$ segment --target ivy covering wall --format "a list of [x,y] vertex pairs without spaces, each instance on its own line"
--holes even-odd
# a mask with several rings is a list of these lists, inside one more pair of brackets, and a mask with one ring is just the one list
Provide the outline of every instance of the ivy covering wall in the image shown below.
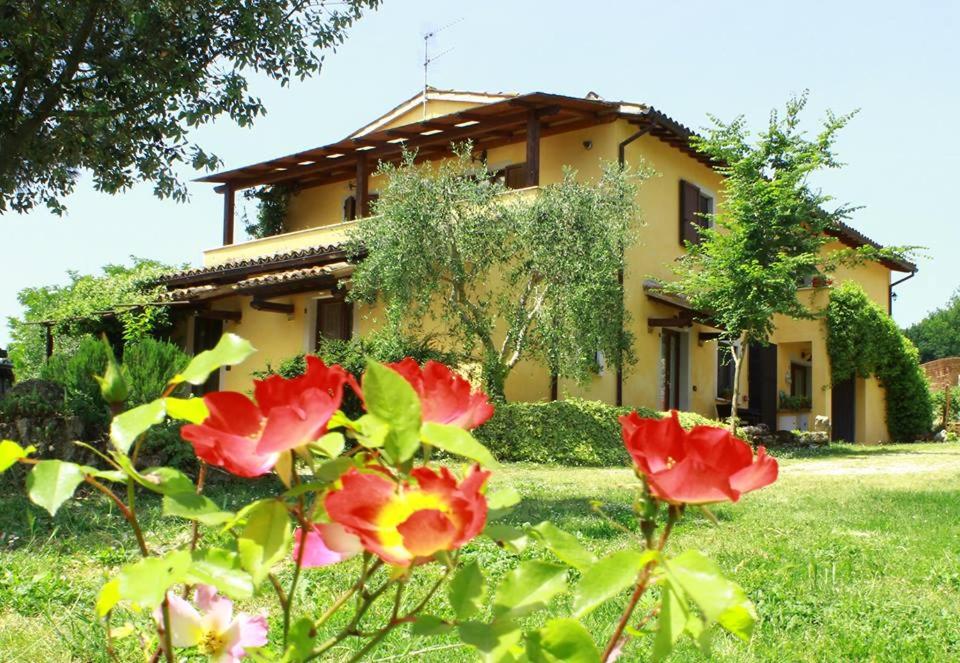
[[928,434],[932,427],[932,403],[926,379],[919,362],[919,353],[911,341],[904,336],[890,316],[869,298],[858,285],[846,282],[833,290],[827,310],[828,352],[830,357],[833,383],[840,382],[855,377],[877,377],[886,392],[886,417],[888,430],[894,441],[914,441]]
[[245,229],[249,236],[256,239],[274,236],[283,232],[291,197],[295,191],[291,186],[283,185],[275,185],[253,188],[244,192],[244,198],[257,201],[257,209],[256,218],[253,222],[246,218]]

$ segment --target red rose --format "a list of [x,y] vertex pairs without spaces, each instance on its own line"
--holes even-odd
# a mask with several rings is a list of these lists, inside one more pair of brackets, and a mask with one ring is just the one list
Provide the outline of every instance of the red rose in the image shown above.
[[480,533],[485,525],[487,513],[486,499],[481,491],[490,473],[474,467],[460,484],[447,468],[440,468],[439,472],[425,467],[416,468],[410,473],[416,484],[405,483],[399,486],[379,473],[362,473],[353,468],[342,477],[342,488],[330,492],[325,499],[326,510],[332,521],[343,526],[345,530],[358,536],[364,548],[392,565],[405,566],[429,559],[438,552],[457,549]]
[[707,426],[697,426],[687,432],[680,425],[676,411],[664,419],[641,418],[636,412],[620,417],[623,440],[638,470],[645,476],[654,497],[672,504],[703,504],[722,501],[737,501],[741,494],[761,488],[774,482],[779,474],[777,460],[767,455],[764,447],[759,447],[756,458],[748,444],[736,438],[724,429]]
[[253,384],[256,403],[243,394],[232,392],[214,392],[203,397],[211,415],[200,425],[186,425],[181,430],[182,437],[193,444],[197,456],[213,465],[219,466],[239,476],[250,477],[262,475],[269,471],[276,462],[279,453],[313,442],[325,434],[327,423],[341,405],[344,383],[359,391],[354,378],[339,366],[328,367],[316,356],[306,358],[307,370],[303,375],[290,379],[275,375]]
[[474,391],[468,381],[443,364],[433,361],[427,361],[421,368],[413,358],[408,357],[400,362],[388,364],[390,368],[397,372],[408,381],[420,397],[423,421],[454,425],[466,429],[473,429],[485,422],[493,415],[494,409],[484,392],[480,390]]

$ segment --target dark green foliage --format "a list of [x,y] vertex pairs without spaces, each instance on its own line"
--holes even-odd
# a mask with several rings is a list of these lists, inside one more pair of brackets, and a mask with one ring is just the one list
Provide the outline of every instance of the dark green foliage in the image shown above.
[[153,466],[171,466],[188,472],[192,474],[198,469],[198,463],[196,455],[191,444],[181,438],[180,433],[183,422],[174,420],[169,420],[161,424],[152,427],[145,433],[140,454],[144,465]]
[[[559,401],[530,403],[516,402],[498,404],[493,417],[475,431],[477,438],[487,446],[499,461],[544,463],[572,466],[625,466],[630,462],[622,441],[618,417],[635,409],[642,417],[661,418],[661,413],[645,408],[616,407],[601,402],[578,399],[568,399]],[[687,428],[697,425],[723,426],[719,423],[694,413],[682,412],[680,416],[681,425]]]
[[941,358],[960,356],[960,290],[958,290],[944,307],[932,312],[923,319],[905,330],[905,334],[918,348],[922,362],[926,362]]
[[148,2],[141,0],[71,2],[6,0],[0,13],[0,212],[10,208],[23,213],[40,204],[60,214],[63,210],[62,198],[72,191],[82,170],[90,171],[93,187],[113,194],[141,182],[151,182],[156,195],[185,201],[188,191],[176,172],[186,164],[196,169],[216,167],[219,160],[188,139],[188,130],[225,117],[245,127],[266,111],[260,98],[248,94],[248,76],[254,75],[286,85],[320,71],[323,50],[337,47],[363,10],[377,6],[379,0],[347,0],[333,3],[293,0]]
[[161,306],[131,306],[156,302],[164,288],[156,283],[158,278],[172,268],[161,263],[132,256],[130,265],[108,264],[102,270],[102,274],[83,274],[69,272],[70,282],[65,285],[43,286],[27,288],[18,293],[18,300],[24,310],[22,317],[8,317],[8,325],[12,339],[9,349],[18,381],[37,377],[45,360],[45,328],[39,322],[52,322],[55,352],[68,354],[73,352],[78,342],[88,335],[106,334],[114,343],[136,341],[169,326],[168,308]]
[[827,311],[828,345],[833,381],[838,382],[854,377],[876,376],[886,391],[887,426],[893,441],[915,441],[930,433],[932,426],[932,404],[925,375],[919,365],[919,353],[911,341],[902,334],[892,319],[870,299],[857,284],[847,283],[833,289]]
[[[946,390],[936,390],[931,393],[931,398],[934,419],[944,426],[943,418],[946,399]],[[960,422],[960,387],[955,387],[951,390],[950,409],[948,422]]]
[[279,234],[283,232],[291,196],[294,191],[292,187],[285,185],[273,185],[249,189],[244,192],[244,197],[249,200],[256,200],[258,204],[256,220],[252,222],[247,220],[245,224],[245,230],[252,238],[263,238]]
[[47,418],[61,415],[60,409],[47,399],[36,393],[28,391],[24,393],[8,393],[0,399],[0,422],[6,421],[10,422],[20,418]]
[[101,396],[100,387],[93,375],[103,375],[108,361],[108,350],[100,340],[91,335],[83,338],[72,352],[55,354],[41,367],[40,378],[58,383],[64,388],[64,405],[67,412],[80,418],[83,423],[86,439],[95,439],[105,433],[111,417],[110,409]]
[[[123,373],[130,388],[130,392],[126,405],[132,407],[152,401],[162,394],[169,380],[189,363],[189,356],[175,344],[151,338],[146,338],[127,345],[124,349],[122,360]],[[181,396],[185,394],[187,385],[182,385],[174,395]]]

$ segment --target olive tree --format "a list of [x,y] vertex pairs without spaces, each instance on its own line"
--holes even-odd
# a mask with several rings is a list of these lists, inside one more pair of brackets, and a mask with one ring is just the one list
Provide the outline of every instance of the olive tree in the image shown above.
[[540,187],[536,195],[508,196],[504,184],[491,177],[484,164],[471,160],[469,145],[455,147],[456,157],[437,164],[415,164],[415,154],[408,154],[400,164],[380,166],[388,182],[376,202],[373,215],[361,221],[351,239],[352,253],[362,257],[353,276],[350,297],[357,302],[383,302],[390,323],[412,330],[438,326],[450,345],[481,366],[484,385],[490,394],[502,398],[506,377],[522,358],[535,358],[545,363],[554,375],[583,379],[596,370],[598,351],[616,363],[627,357],[630,337],[623,332],[624,308],[619,272],[623,265],[623,248],[639,221],[635,190],[645,173],[632,173],[614,164],[606,165],[596,182],[579,182],[574,171],[566,170],[560,182]]

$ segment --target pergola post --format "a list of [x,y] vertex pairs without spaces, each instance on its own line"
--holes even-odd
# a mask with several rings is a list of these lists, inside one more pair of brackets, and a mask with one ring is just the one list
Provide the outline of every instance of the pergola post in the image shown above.
[[541,125],[539,113],[535,108],[528,111],[527,120],[526,143],[526,160],[525,165],[527,186],[539,186],[540,162],[540,147]]
[[217,188],[223,194],[224,198],[223,221],[223,246],[234,244],[234,227],[235,205],[235,187],[229,183]]
[[356,170],[356,191],[357,213],[358,218],[366,218],[369,214],[369,188],[367,160],[363,154],[357,157]]
[[45,325],[45,358],[48,359],[53,355],[54,350],[54,346],[53,325],[49,323]]

